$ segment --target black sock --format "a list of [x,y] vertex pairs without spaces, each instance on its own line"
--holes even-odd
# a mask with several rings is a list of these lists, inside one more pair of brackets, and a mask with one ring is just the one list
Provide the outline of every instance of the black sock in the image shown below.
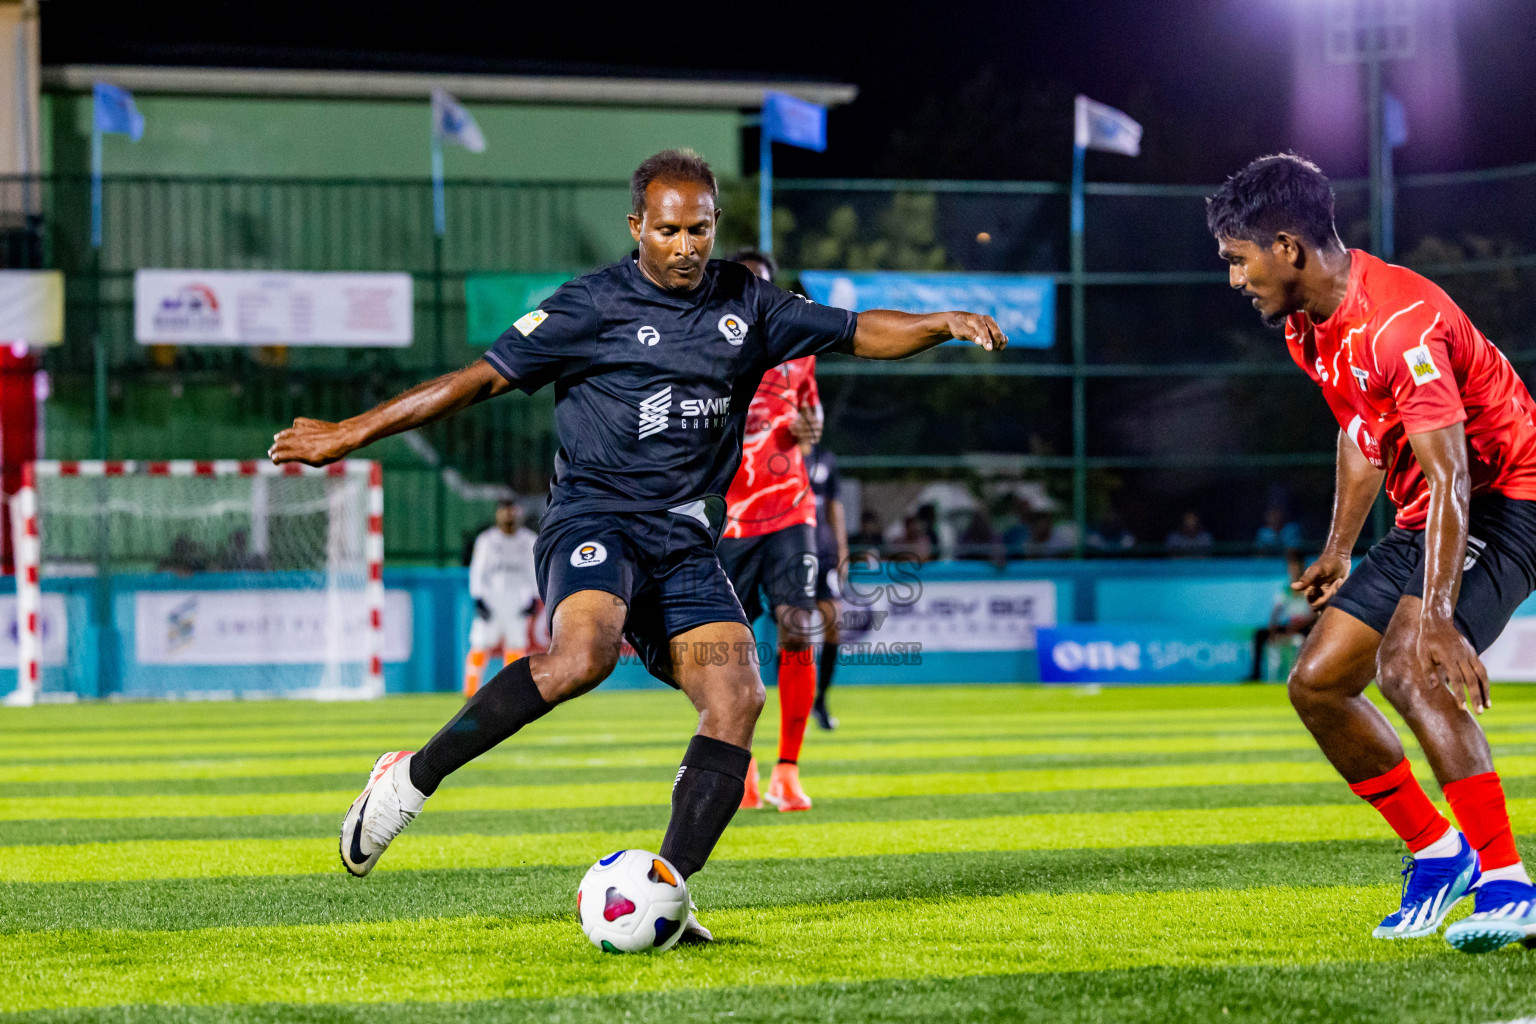
[[425,795],[430,796],[446,776],[515,733],[521,728],[548,713],[555,706],[544,700],[533,680],[529,658],[524,657],[505,667],[471,697],[454,717],[411,758],[409,770],[411,783]]
[[702,867],[742,801],[751,750],[702,735],[695,735],[690,742],[672,792],[670,821],[660,852],[686,878]]
[[833,672],[836,666],[838,650],[838,645],[823,643],[821,647],[818,669],[817,691],[815,701],[815,706],[822,711],[826,710],[826,694],[832,683]]

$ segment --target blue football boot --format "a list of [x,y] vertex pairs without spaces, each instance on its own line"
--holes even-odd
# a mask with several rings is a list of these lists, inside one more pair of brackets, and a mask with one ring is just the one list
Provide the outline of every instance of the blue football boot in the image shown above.
[[1487,881],[1475,891],[1474,913],[1449,926],[1445,938],[1452,946],[1466,953],[1480,953],[1492,951],[1514,942],[1536,938],[1536,887],[1528,883],[1500,879]]
[[1480,879],[1478,856],[1464,837],[1458,835],[1459,851],[1450,857],[1423,859],[1404,856],[1404,882],[1400,908],[1385,918],[1373,931],[1373,937],[1385,939],[1417,938],[1434,934],[1450,911]]

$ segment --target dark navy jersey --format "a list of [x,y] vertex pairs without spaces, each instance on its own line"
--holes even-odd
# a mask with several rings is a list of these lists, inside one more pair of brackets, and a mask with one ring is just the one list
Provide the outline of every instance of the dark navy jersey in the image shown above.
[[545,524],[561,520],[574,511],[641,511],[675,509],[720,526],[726,492],[738,467],[748,406],[766,370],[786,361],[850,342],[857,322],[855,313],[810,302],[762,281],[738,263],[711,260],[697,289],[687,293],[666,292],[644,276],[633,255],[564,285],[538,308],[519,319],[488,349],[485,359],[515,386],[530,394],[551,383],[556,386],[556,428],[560,443]]
[[815,503],[816,523],[816,542],[818,552],[824,555],[837,553],[836,527],[832,520],[830,505],[832,501],[840,501],[840,482],[835,455],[819,444],[812,447],[810,454],[805,457],[805,465]]

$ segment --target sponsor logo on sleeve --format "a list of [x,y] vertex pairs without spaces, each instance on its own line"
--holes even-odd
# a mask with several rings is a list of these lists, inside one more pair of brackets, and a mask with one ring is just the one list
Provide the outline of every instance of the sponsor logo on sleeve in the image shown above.
[[1352,365],[1351,370],[1354,377],[1360,390],[1364,391],[1368,389],[1368,372]]
[[1415,385],[1421,384],[1439,379],[1441,374],[1432,357],[1426,344],[1421,344],[1404,351],[1404,358],[1409,368]]
[[543,309],[534,309],[515,321],[513,326],[526,337],[530,335],[535,328],[547,318],[548,314]]
[[570,561],[571,565],[579,568],[599,565],[606,561],[607,553],[604,545],[596,541],[589,541],[578,544],[571,554]]
[[659,331],[651,325],[646,325],[639,328],[637,335],[638,340],[644,345],[648,347],[656,346],[660,339]]
[[745,339],[749,325],[739,316],[733,313],[727,313],[720,318],[717,325],[720,332],[728,343],[734,346],[741,346]]

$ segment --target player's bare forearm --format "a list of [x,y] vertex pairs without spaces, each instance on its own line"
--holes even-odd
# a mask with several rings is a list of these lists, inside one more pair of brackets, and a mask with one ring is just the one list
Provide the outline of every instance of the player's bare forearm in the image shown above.
[[315,466],[331,463],[375,441],[440,420],[472,405],[510,390],[512,385],[488,363],[483,360],[416,386],[362,414],[337,423],[304,418],[297,418],[291,427],[278,433],[268,453],[274,463],[298,462]]
[[1384,472],[1373,465],[1347,435],[1341,431],[1338,436],[1337,445],[1335,502],[1325,550],[1348,559],[1352,552],[1381,488]]
[[1437,430],[1411,434],[1408,439],[1430,489],[1424,534],[1425,572],[1417,648],[1419,662],[1429,681],[1446,686],[1464,702],[1470,702],[1479,713],[1491,706],[1486,670],[1471,645],[1455,627],[1454,613],[1462,578],[1469,524],[1471,488],[1464,425],[1458,422]]
[[846,567],[848,563],[848,551],[845,510],[842,502],[835,499],[829,503],[829,512],[836,545],[838,562],[837,567],[840,574],[846,571]]
[[919,353],[953,338],[969,341],[989,351],[999,351],[1006,347],[1008,339],[991,316],[958,311],[923,314],[913,314],[890,310],[868,310],[858,314],[855,333],[847,351],[862,358],[879,359],[899,359]]

